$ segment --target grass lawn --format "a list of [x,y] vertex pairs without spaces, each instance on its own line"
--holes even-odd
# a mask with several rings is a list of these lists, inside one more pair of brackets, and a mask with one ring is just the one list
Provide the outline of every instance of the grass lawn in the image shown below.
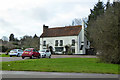
[[70,72],[85,73],[103,73],[114,74],[118,74],[118,65],[116,64],[100,63],[98,59],[96,58],[54,58],[50,59],[33,59],[18,61],[4,62],[0,63],[1,65],[2,63],[2,69],[4,70],[19,71],[34,71],[49,72]]
[[1,54],[0,57],[10,57],[10,56],[5,54]]
[[[10,55],[2,54],[1,53],[0,57],[10,57]],[[14,57],[18,57],[16,56],[11,56]]]

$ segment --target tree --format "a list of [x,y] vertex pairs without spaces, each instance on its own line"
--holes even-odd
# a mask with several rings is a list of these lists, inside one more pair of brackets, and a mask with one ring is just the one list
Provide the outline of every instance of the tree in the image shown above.
[[93,46],[93,39],[91,37],[90,32],[93,28],[92,24],[96,21],[97,17],[100,17],[98,16],[103,15],[105,10],[104,11],[105,6],[104,6],[103,2],[101,2],[98,0],[98,3],[95,5],[93,9],[90,9],[90,13],[91,12],[89,16],[88,17],[87,28],[85,30],[85,34],[87,38],[88,38],[91,43],[91,46]]
[[88,22],[91,20],[96,20],[98,16],[99,16],[104,13],[104,6],[103,2],[100,2],[100,1],[95,5],[93,10],[91,9],[90,8],[91,14],[90,13],[89,18]]
[[18,42],[20,41],[16,38],[14,38],[14,41]]
[[4,41],[8,41],[8,38],[5,36],[3,36],[2,39]]
[[33,38],[37,38],[39,37],[35,34]]
[[72,26],[81,25],[82,24],[82,20],[80,19],[75,18],[72,22]]
[[88,18],[86,17],[81,19],[74,18],[76,19],[72,20],[72,26],[81,25],[82,25],[82,19],[85,23],[85,27],[87,27]]
[[118,34],[120,33],[119,29],[120,27],[120,14],[119,16],[120,10],[120,2],[117,2],[113,3],[113,5],[109,7],[108,8],[105,13],[100,16],[98,16],[96,20],[90,22],[88,28],[89,35],[87,35],[91,38],[90,39],[93,43],[93,45],[98,53],[99,53],[99,57],[101,61],[111,63],[119,64],[120,62],[120,57],[119,57],[120,55],[118,51],[119,50],[119,46],[118,46],[120,38]]
[[34,37],[26,35],[24,37],[23,35],[23,39],[22,37],[20,41],[21,43],[21,47],[26,48],[30,48],[31,47],[32,48],[39,49],[39,45],[40,43],[39,36],[38,38],[36,34]]
[[106,11],[111,5],[110,4],[110,0],[108,0],[106,6]]
[[14,34],[10,34],[9,41],[14,41],[15,39],[14,38]]

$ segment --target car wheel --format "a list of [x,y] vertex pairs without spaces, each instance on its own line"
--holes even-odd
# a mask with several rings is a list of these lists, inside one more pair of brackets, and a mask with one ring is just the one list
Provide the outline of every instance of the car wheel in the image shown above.
[[39,55],[38,58],[41,58],[41,55]]
[[48,57],[51,58],[51,55]]
[[22,56],[22,59],[26,58]]
[[17,57],[20,57],[19,53],[18,52]]
[[46,58],[46,55],[44,55],[44,58]]
[[34,56],[33,55],[29,58],[32,59],[33,59]]
[[12,55],[9,56],[12,57]]

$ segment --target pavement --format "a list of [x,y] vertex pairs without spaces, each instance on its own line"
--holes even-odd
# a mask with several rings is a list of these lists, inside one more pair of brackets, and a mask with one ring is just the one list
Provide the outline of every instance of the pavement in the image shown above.
[[94,73],[96,74],[90,73],[70,73],[56,72],[39,72],[25,71],[1,71],[2,73],[2,78],[118,78],[118,75],[116,74],[98,74]]

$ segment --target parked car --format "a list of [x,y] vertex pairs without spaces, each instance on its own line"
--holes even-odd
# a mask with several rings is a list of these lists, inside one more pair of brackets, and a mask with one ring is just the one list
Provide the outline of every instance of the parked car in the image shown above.
[[50,50],[46,49],[42,49],[44,50],[39,50],[39,52],[42,58],[47,58],[45,57],[51,58],[51,54]]
[[15,56],[19,57],[23,54],[23,50],[19,49],[15,49],[11,50],[8,54],[11,56],[9,57]]
[[33,48],[28,48],[26,49],[25,49],[22,55],[22,59],[24,59],[26,57],[30,57],[30,59],[33,59],[33,57],[37,57],[40,58],[40,53],[36,50]]

